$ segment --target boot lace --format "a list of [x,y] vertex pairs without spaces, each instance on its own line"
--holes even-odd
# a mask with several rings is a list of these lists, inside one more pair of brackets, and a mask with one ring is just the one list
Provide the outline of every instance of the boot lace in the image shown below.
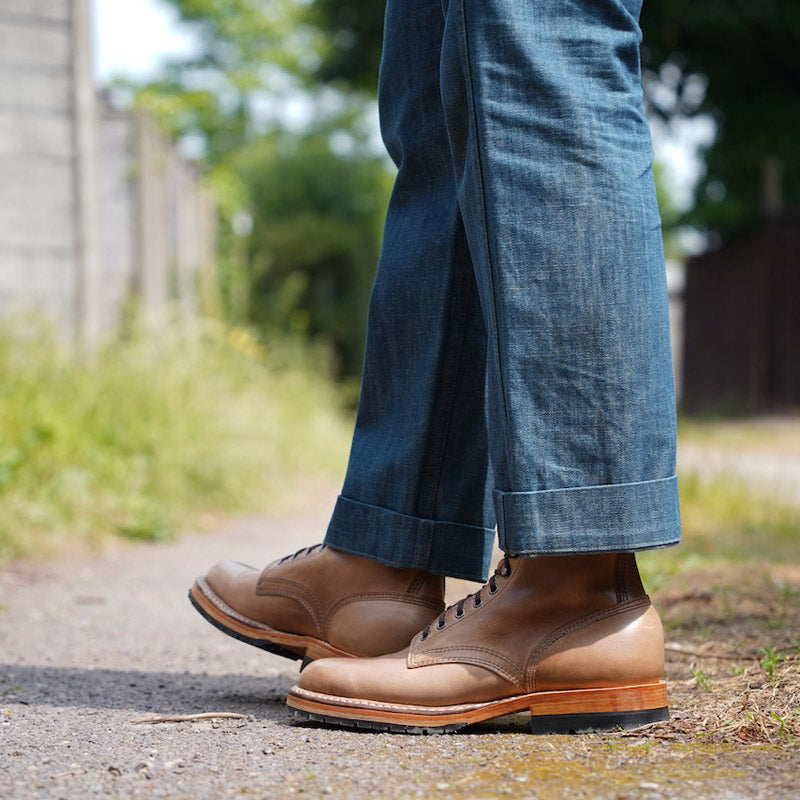
[[[510,575],[511,569],[509,558],[506,554],[499,563],[494,573],[483,587],[476,592],[469,594],[454,604],[449,606],[438,616],[435,626],[436,630],[440,630],[444,628],[447,622],[446,615],[454,607],[453,618],[458,619],[464,616],[466,603],[471,599],[474,608],[480,607],[483,602],[483,595],[485,591],[490,595],[494,595],[498,591],[497,576],[506,578]],[[420,638],[424,642],[429,636],[434,623],[430,623],[422,632]]]
[[295,552],[280,559],[275,563],[282,564],[286,562],[295,560],[299,557],[303,557],[310,554],[321,550],[325,547],[324,543],[321,543],[302,548]]

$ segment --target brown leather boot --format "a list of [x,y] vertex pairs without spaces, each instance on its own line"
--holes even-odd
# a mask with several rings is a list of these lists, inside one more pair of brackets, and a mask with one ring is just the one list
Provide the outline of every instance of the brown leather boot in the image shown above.
[[204,578],[198,578],[188,594],[192,604],[213,625],[234,638],[288,658],[310,660],[332,656],[374,656],[393,652],[407,645],[416,632],[444,609],[444,578],[410,569],[396,569],[371,560],[316,544],[274,562],[261,571],[235,561],[224,561],[215,565]]
[[288,703],[301,717],[342,725],[405,732],[445,732],[506,714],[530,710],[533,732],[578,732],[628,728],[668,718],[666,687],[662,678],[664,662],[663,635],[660,619],[643,589],[632,553],[541,557],[503,557],[495,573],[481,590],[450,607],[413,639],[409,648],[380,658],[351,660],[327,659],[309,666],[289,694]]

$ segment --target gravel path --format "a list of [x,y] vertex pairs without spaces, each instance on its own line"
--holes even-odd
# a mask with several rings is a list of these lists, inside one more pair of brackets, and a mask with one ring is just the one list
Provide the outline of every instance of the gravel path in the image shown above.
[[[760,752],[756,772],[742,747],[706,747],[632,734],[574,737],[531,737],[521,717],[450,736],[420,737],[350,732],[294,723],[284,706],[284,694],[297,676],[297,665],[234,641],[209,627],[191,608],[184,595],[195,576],[220,557],[232,556],[258,565],[320,539],[334,494],[325,488],[305,510],[226,521],[216,533],[187,535],[168,545],[115,546],[101,554],[34,563],[17,563],[0,572],[0,799],[186,798],[281,797],[295,796],[366,797],[650,797],[746,798],[782,796],[763,781],[765,769],[781,775],[781,753]],[[242,716],[174,722],[137,722],[155,715],[187,715],[211,712]]]

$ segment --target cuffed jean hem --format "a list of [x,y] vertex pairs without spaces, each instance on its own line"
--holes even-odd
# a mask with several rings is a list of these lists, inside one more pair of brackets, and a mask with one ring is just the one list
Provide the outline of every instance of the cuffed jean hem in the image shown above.
[[510,554],[542,555],[563,553],[631,551],[669,546],[680,541],[680,523],[677,476],[635,483],[593,486],[531,492],[494,492],[494,502],[498,524],[498,536],[501,549]]
[[325,544],[345,552],[370,558],[387,565],[400,568],[417,569],[437,574],[483,582],[488,574],[494,537],[494,529],[449,522],[419,518],[338,496],[325,539]]

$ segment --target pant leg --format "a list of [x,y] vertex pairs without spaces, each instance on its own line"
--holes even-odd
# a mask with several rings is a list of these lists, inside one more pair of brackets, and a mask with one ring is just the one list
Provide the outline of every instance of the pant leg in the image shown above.
[[385,226],[382,251],[371,299],[360,403],[346,478],[326,536],[327,543],[345,551],[365,555],[394,566],[411,567],[478,580],[486,578],[495,528],[489,475],[485,391],[486,334],[458,202],[440,95],[439,60],[444,21],[440,0],[388,0],[379,92],[382,134],[398,171]]
[[501,548],[517,554],[639,549],[673,544],[680,537],[675,462],[675,414],[662,243],[653,179],[649,129],[642,110],[639,65],[639,0],[446,0],[442,56],[442,90],[459,198],[488,332],[490,447],[496,482],[494,497]]

